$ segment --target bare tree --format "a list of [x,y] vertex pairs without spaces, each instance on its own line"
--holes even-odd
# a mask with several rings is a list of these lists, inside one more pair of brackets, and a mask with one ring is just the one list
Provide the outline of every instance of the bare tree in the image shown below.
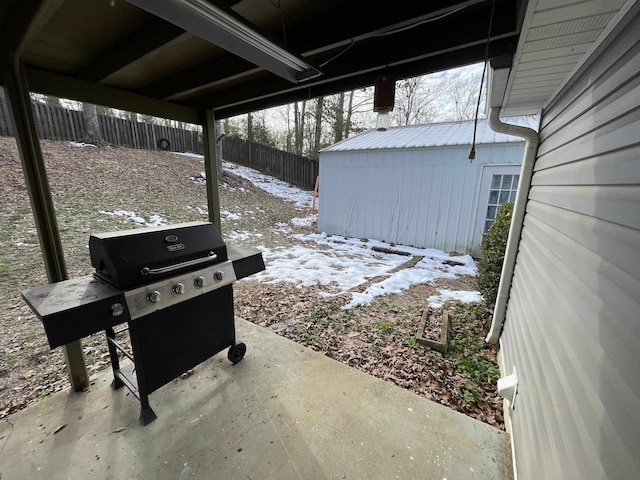
[[323,117],[324,97],[322,96],[316,99],[315,118],[315,122],[314,141],[313,148],[311,154],[311,158],[318,158],[318,152],[320,149],[321,144],[322,126]]
[[250,141],[254,141],[253,122],[253,116],[251,112],[250,111],[247,115],[247,140]]
[[347,110],[347,114],[344,127],[344,138],[348,138],[351,132],[352,126],[353,109],[353,105],[354,91],[350,91],[349,94],[348,105]]
[[294,103],[294,141],[295,139],[294,149],[295,153],[301,155],[303,154],[304,146],[305,114],[306,114],[306,100],[301,102],[301,106],[299,107],[297,102]]
[[334,95],[328,98],[326,112],[327,120],[331,125],[332,138],[333,142],[338,142],[349,137],[352,132],[362,129],[356,129],[353,119],[355,115],[363,113],[363,109],[371,109],[371,99],[366,95],[362,95],[360,101],[354,102],[355,96],[355,90]]
[[[455,106],[455,121],[469,120],[474,118],[478,102],[478,96],[480,85],[480,76],[475,76],[457,80],[452,87],[451,92],[451,100]],[[484,112],[483,104],[486,97],[486,83],[480,99],[480,112]]]
[[83,104],[83,117],[86,128],[86,133],[84,141],[91,144],[100,145],[103,143],[98,120],[96,105],[84,102]]
[[438,116],[439,106],[439,102],[450,87],[452,81],[441,78],[430,78],[424,77],[414,77],[398,81],[396,84],[395,106],[392,117],[392,122],[397,125],[405,125],[426,123],[433,122]]
[[223,173],[223,151],[222,138],[224,135],[224,133],[222,121],[218,120],[215,120],[214,125],[214,131],[216,138],[216,150],[217,168],[218,176],[221,177]]
[[48,106],[55,107],[61,107],[60,99],[58,97],[50,95],[46,95],[45,97],[46,99],[46,103]]
[[342,91],[337,97],[333,107],[334,117],[333,129],[334,137],[334,141],[337,142],[341,141],[344,137],[345,130],[344,119],[344,101],[345,95]]

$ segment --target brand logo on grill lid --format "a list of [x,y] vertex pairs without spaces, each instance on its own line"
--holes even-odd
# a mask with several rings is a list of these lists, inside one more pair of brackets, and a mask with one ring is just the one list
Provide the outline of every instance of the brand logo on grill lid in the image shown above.
[[169,245],[166,247],[169,252],[173,252],[177,251],[182,250],[185,248],[184,244],[180,243],[176,244],[173,244]]

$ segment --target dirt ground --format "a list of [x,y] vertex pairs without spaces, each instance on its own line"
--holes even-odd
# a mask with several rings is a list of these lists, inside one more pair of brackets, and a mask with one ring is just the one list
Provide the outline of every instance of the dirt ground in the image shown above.
[[[451,351],[445,356],[422,347],[414,339],[427,298],[439,288],[475,290],[475,278],[463,277],[414,286],[401,294],[377,297],[371,305],[345,310],[339,308],[350,301],[348,294],[319,295],[319,287],[300,287],[288,282],[262,283],[250,277],[234,284],[236,314],[333,358],[495,426],[503,429],[502,402],[495,392],[497,373],[494,349],[482,342],[490,317],[483,305],[452,305]],[[91,233],[137,227],[123,212],[150,220],[157,214],[169,223],[206,219],[206,190],[200,174],[204,169],[201,159],[173,154],[109,147],[76,147],[67,142],[41,142],[59,224],[69,278],[92,274],[87,243]],[[43,397],[69,387],[61,349],[50,350],[41,323],[21,299],[21,291],[47,282],[18,152],[13,138],[0,137],[0,320],[0,419]],[[271,247],[302,244],[292,235],[314,233],[318,225],[300,226],[291,219],[308,216],[310,208],[296,209],[295,205],[265,193],[229,170],[223,175],[220,191],[223,222],[222,232],[227,242],[238,247]],[[90,375],[108,366],[109,360],[103,333],[82,340]],[[354,290],[363,291],[366,285]]]

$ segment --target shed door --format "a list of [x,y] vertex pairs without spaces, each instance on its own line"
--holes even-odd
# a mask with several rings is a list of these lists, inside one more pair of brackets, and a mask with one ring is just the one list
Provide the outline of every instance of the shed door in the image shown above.
[[520,174],[521,165],[505,165],[501,166],[491,165],[486,165],[482,168],[480,191],[474,231],[474,238],[473,245],[481,245],[483,235],[488,231],[496,215],[499,206],[505,203],[515,201],[516,192]]

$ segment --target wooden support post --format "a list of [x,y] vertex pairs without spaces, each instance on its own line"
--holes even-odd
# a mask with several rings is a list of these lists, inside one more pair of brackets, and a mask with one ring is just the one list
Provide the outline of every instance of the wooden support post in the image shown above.
[[[13,123],[13,129],[20,155],[24,174],[49,282],[53,283],[68,279],[55,212],[38,137],[24,68],[15,57],[7,56],[1,59],[1,65],[5,88],[7,93],[10,117]],[[79,391],[88,388],[88,376],[80,342],[76,341],[64,347],[70,381],[74,390]]]
[[217,147],[216,143],[217,139],[215,129],[215,118],[212,110],[207,110],[203,112],[202,118],[204,159],[205,166],[206,184],[209,219],[222,234],[220,212],[220,205],[218,185],[219,179],[218,174]]

